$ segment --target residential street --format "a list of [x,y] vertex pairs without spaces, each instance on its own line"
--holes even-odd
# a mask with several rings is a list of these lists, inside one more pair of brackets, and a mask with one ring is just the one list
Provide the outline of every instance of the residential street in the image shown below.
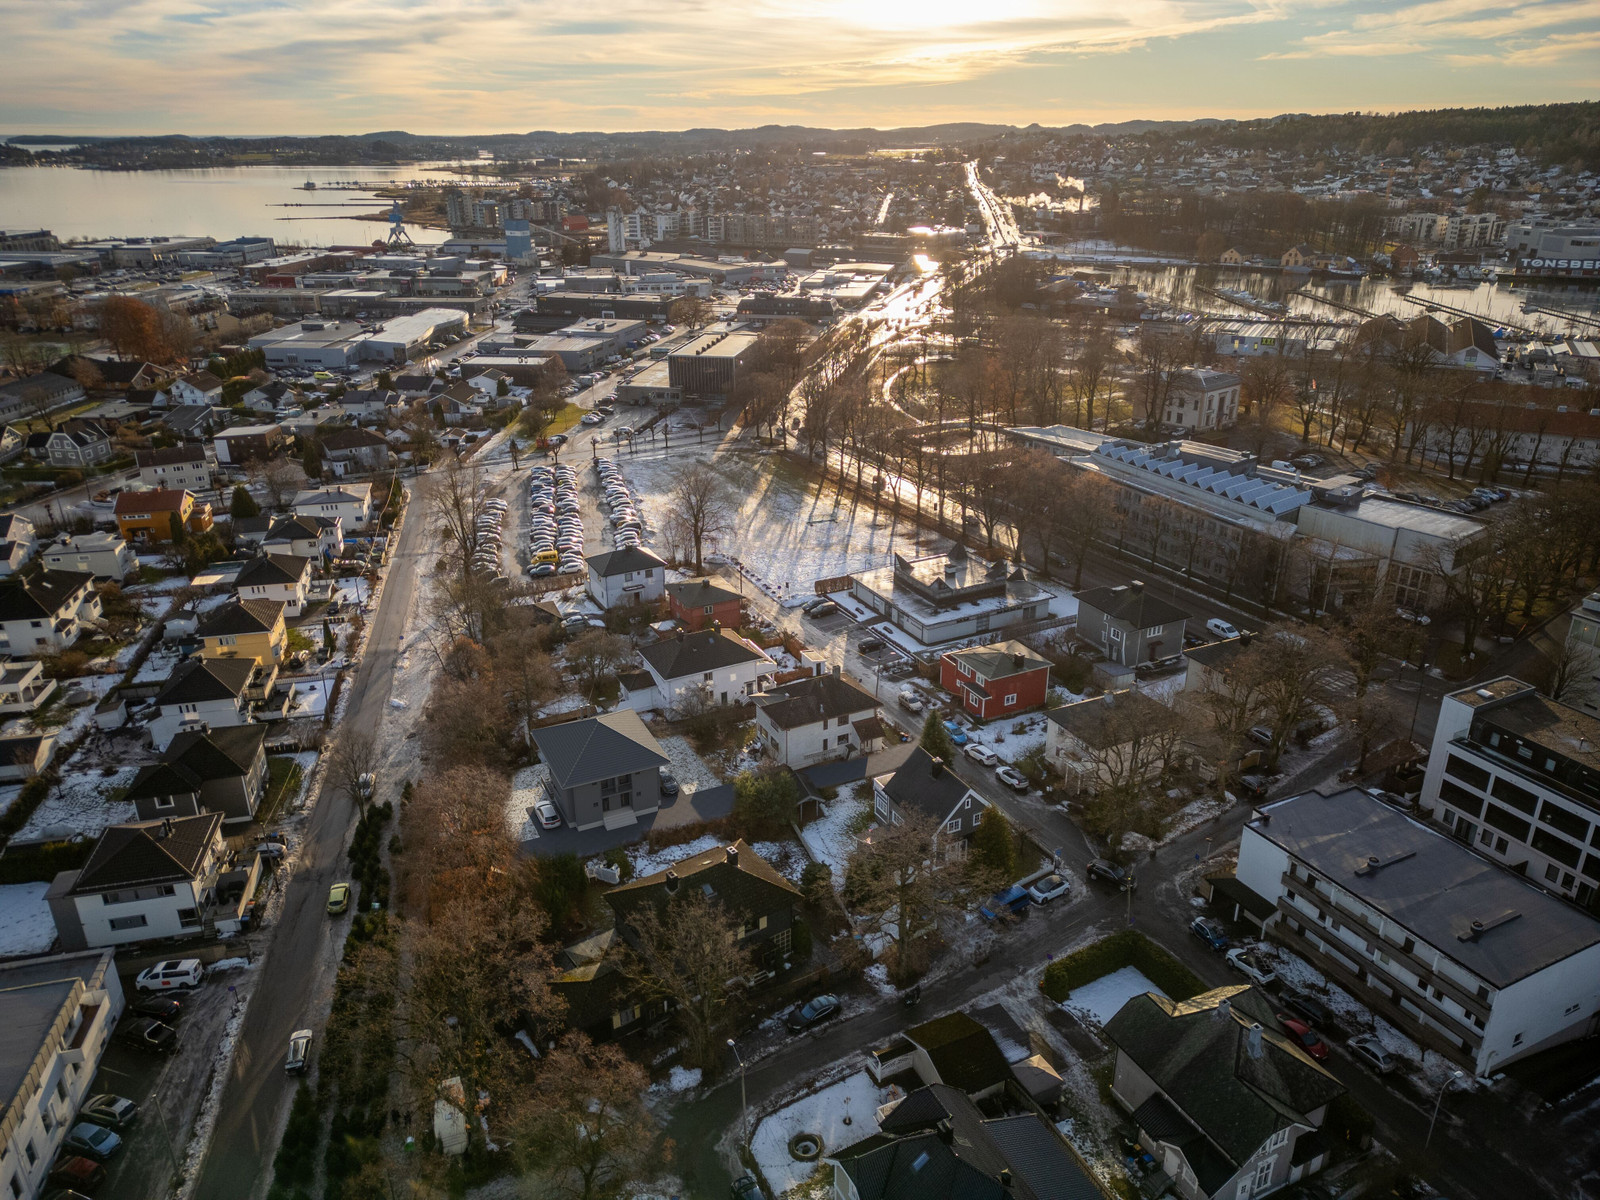
[[[271,1161],[294,1084],[281,1067],[290,1032],[306,1024],[320,1028],[349,917],[331,918],[324,912],[329,886],[347,875],[344,851],[355,821],[352,799],[328,787],[324,776],[294,873],[266,955],[257,968],[261,975],[242,1028],[218,1119],[194,1194],[197,1200],[238,1200],[264,1192],[271,1179]],[[342,728],[376,735],[386,714],[401,640],[426,555],[426,479],[415,485],[402,532],[390,564],[363,657],[356,670]]]

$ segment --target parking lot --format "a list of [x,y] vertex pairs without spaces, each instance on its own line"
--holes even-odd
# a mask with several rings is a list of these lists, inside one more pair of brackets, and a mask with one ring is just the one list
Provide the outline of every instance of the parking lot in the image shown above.
[[[176,1024],[179,1048],[170,1056],[135,1048],[112,1039],[91,1091],[126,1097],[139,1105],[140,1115],[133,1128],[123,1133],[124,1147],[108,1164],[107,1182],[97,1191],[97,1200],[146,1200],[167,1194],[189,1141],[202,1099],[211,1086],[217,1051],[234,1007],[232,988],[243,983],[248,968],[214,973],[196,990],[167,993],[182,1003],[182,1014]],[[156,956],[118,957],[119,974],[129,1007],[150,994],[137,992],[134,981],[139,971],[161,959]],[[238,947],[207,946],[203,957],[219,960]]]

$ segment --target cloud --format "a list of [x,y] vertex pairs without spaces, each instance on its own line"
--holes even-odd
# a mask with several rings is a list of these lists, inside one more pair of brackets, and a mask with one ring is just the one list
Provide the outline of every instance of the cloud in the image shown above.
[[[1261,55],[1262,60],[1332,57],[1385,57],[1399,54],[1434,55],[1460,69],[1491,66],[1522,67],[1559,61],[1590,49],[1600,17],[1593,0],[1538,0],[1512,4],[1501,0],[1424,0],[1418,3],[1355,13],[1345,22],[1299,37],[1290,48]],[[1564,33],[1551,32],[1570,25],[1588,25],[1589,29]]]

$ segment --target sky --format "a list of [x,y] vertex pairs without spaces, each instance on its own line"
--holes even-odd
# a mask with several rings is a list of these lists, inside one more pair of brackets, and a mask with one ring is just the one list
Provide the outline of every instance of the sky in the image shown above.
[[0,74],[0,131],[7,133],[316,134],[403,129],[422,134],[750,127],[766,123],[889,128],[953,121],[1045,124],[1536,103],[1600,98],[1600,4],[1595,0],[1417,0],[667,0],[627,5],[578,0],[0,0],[6,66]]

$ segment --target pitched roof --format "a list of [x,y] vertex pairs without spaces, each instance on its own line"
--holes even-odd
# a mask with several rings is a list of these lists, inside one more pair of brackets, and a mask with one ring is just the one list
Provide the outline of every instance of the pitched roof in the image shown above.
[[760,915],[790,906],[800,897],[800,892],[741,839],[728,846],[720,846],[676,863],[662,871],[630,881],[606,892],[606,899],[621,920],[644,903],[663,907],[671,897],[687,889],[701,891],[737,915]]
[[926,1052],[941,1082],[970,1094],[985,1090],[1010,1078],[1009,1066],[989,1030],[973,1018],[962,1012],[954,1012],[905,1031],[905,1037]]
[[690,633],[682,633],[641,648],[640,655],[663,680],[671,680],[712,671],[725,667],[759,661],[770,661],[765,653],[726,630],[704,630]]
[[1080,608],[1086,606],[1096,609],[1113,619],[1125,622],[1134,628],[1145,629],[1187,619],[1189,614],[1169,603],[1151,594],[1142,583],[1126,585],[1096,587],[1079,593]]
[[939,821],[945,820],[971,789],[945,765],[935,775],[932,756],[919,746],[907,758],[882,787],[883,792],[896,807],[917,809]]
[[1184,654],[1187,659],[1195,661],[1208,668],[1220,667],[1228,663],[1235,656],[1249,645],[1250,638],[1235,637],[1211,642],[1185,649]]
[[1132,742],[1177,721],[1173,710],[1137,689],[1129,689],[1064,705],[1046,712],[1046,719],[1093,749],[1103,749]]
[[304,514],[297,514],[275,518],[271,523],[265,539],[270,542],[299,540],[318,537],[340,519]]
[[208,370],[201,370],[184,377],[179,381],[204,392],[218,391],[222,388],[223,382]]
[[141,768],[124,798],[131,800],[185,793],[197,793],[204,783],[220,780],[241,778],[248,773],[263,748],[267,730],[265,724],[250,724],[179,733],[170,744],[162,762]]
[[669,761],[636,712],[630,709],[620,709],[610,713],[542,727],[532,732],[533,738],[557,783],[569,787],[622,774],[666,765]]
[[272,584],[297,584],[306,575],[311,559],[270,553],[252,559],[243,566],[235,580],[235,587],[274,585]]
[[91,574],[53,569],[43,569],[25,573],[0,586],[0,621],[46,619],[52,619],[74,593],[94,579]]
[[[1110,1040],[1152,1079],[1188,1121],[1195,1125],[1232,1166],[1229,1177],[1279,1129],[1300,1121],[1344,1092],[1342,1084],[1278,1030],[1272,1005],[1249,985],[1218,988],[1181,1003],[1151,992],[1130,999],[1105,1027]],[[1249,1047],[1251,1026],[1260,1024],[1260,1057],[1252,1056]]]
[[585,560],[600,578],[608,578],[653,568],[664,569],[666,564],[658,557],[641,547],[625,547],[613,551],[598,553],[590,556]]
[[199,623],[195,634],[202,638],[220,636],[270,632],[281,619],[285,607],[284,602],[250,599],[231,602],[215,610]]
[[803,678],[774,688],[753,698],[758,709],[776,728],[791,730],[818,722],[876,709],[877,699],[834,673]]
[[988,645],[946,652],[946,656],[963,664],[985,679],[998,679],[1017,674],[1050,668],[1049,662],[1039,657],[1020,642],[1009,640]]
[[156,699],[158,705],[166,705],[238,698],[244,691],[254,671],[254,660],[249,658],[219,659],[192,658],[176,667]]
[[296,507],[305,504],[325,504],[366,503],[370,501],[371,493],[371,483],[350,483],[334,487],[310,489],[297,493],[292,503]]
[[684,607],[704,607],[743,599],[739,593],[715,583],[708,578],[697,578],[669,583],[666,588],[667,593],[673,601]]
[[114,515],[141,515],[167,511],[180,513],[186,500],[192,500],[190,493],[182,489],[149,489],[145,490],[125,490],[119,493],[115,504]]
[[196,877],[207,850],[213,843],[222,820],[221,814],[205,813],[199,815],[110,826],[101,837],[71,888],[73,894],[95,893],[117,888],[190,880]]
[[136,451],[136,464],[139,468],[176,465],[183,463],[205,463],[206,459],[204,448],[197,445],[188,445]]
[[339,451],[378,447],[387,447],[388,443],[383,437],[372,431],[361,427],[349,427],[332,431],[319,438],[325,451]]

